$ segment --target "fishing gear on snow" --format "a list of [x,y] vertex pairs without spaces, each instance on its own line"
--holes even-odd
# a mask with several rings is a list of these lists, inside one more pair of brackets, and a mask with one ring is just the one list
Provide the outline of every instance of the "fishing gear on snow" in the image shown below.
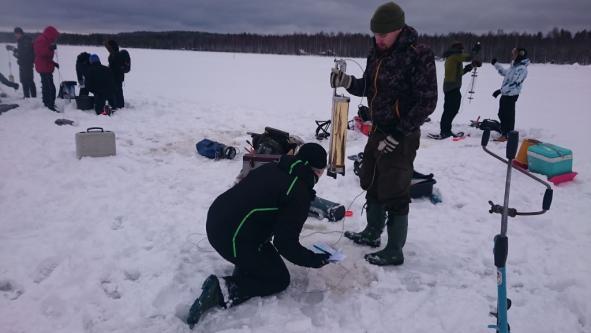
[[[345,160],[346,156],[345,152],[346,146],[346,138],[348,126],[348,113],[350,98],[343,95],[337,95],[336,86],[333,91],[331,114],[331,128],[327,171],[327,175],[336,179],[337,174],[345,175]],[[346,73],[346,63],[344,59],[335,59],[335,69]]]
[[[489,314],[496,317],[497,321],[495,325],[489,325],[488,327],[494,329],[499,333],[510,333],[510,328],[508,321],[507,312],[511,305],[511,301],[507,296],[506,269],[506,263],[508,255],[508,239],[507,235],[508,217],[539,215],[543,214],[550,209],[553,193],[553,191],[549,184],[513,163],[517,150],[519,133],[515,131],[509,132],[506,150],[506,159],[497,155],[486,148],[490,137],[490,130],[486,129],[483,133],[481,145],[485,152],[507,165],[504,200],[503,205],[499,205],[489,201],[491,207],[489,213],[501,214],[501,232],[494,237],[494,245],[493,249],[494,257],[494,263],[497,268],[497,311]],[[540,183],[546,187],[543,199],[542,210],[534,212],[519,212],[514,208],[509,208],[509,200],[512,169],[515,169]]]
[[475,93],[475,87],[476,79],[478,75],[477,70],[477,66],[474,66],[474,67],[471,74],[471,80],[470,87],[468,93],[469,96],[467,97],[469,101],[470,104],[471,102],[471,100],[475,98],[473,96]]
[[[9,73],[8,77],[9,81],[13,82],[14,83],[15,81],[14,76],[12,72],[12,68],[11,59],[10,50],[8,46],[5,48],[7,49],[8,57]],[[14,49],[13,46],[12,49]]]

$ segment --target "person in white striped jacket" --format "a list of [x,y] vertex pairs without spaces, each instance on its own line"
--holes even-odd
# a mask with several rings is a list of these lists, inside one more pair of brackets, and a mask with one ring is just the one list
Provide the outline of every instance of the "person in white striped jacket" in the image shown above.
[[515,121],[515,105],[521,91],[521,89],[528,73],[527,67],[530,62],[525,48],[514,48],[512,51],[512,63],[508,70],[497,63],[496,57],[492,59],[491,64],[495,66],[500,75],[504,76],[501,88],[495,91],[492,96],[496,98],[500,94],[499,108],[498,115],[501,125],[501,136],[493,140],[499,142],[505,142],[507,139],[507,134],[514,129]]

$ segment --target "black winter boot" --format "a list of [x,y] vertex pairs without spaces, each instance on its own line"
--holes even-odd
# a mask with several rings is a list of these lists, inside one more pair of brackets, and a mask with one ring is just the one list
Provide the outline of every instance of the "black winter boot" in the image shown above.
[[365,259],[371,264],[383,266],[384,265],[402,265],[404,262],[404,258],[402,249],[406,241],[408,225],[408,215],[401,216],[389,215],[387,224],[388,242],[386,246],[383,250],[373,253],[365,255]]
[[214,275],[210,275],[204,282],[202,286],[202,292],[200,296],[193,304],[190,309],[187,322],[192,329],[203,314],[210,309],[218,306],[223,308],[224,300],[218,278]]
[[381,243],[380,238],[384,228],[386,218],[386,214],[383,205],[368,200],[366,209],[367,219],[367,225],[363,231],[356,233],[358,232],[345,231],[344,236],[350,239],[354,242],[361,245],[366,245],[372,247],[379,247]]

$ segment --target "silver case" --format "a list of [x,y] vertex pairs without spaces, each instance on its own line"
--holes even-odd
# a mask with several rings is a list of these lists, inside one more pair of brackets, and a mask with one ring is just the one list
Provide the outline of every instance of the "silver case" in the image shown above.
[[105,131],[101,128],[90,128],[85,132],[80,132],[75,134],[76,152],[77,159],[80,159],[85,156],[92,157],[100,157],[116,155],[116,138],[114,132],[109,131]]

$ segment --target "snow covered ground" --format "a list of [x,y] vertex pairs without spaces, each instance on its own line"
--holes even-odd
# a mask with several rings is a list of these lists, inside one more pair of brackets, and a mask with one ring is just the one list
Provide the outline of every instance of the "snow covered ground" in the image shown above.
[[[40,99],[20,100],[20,92],[1,86],[10,96],[2,101],[21,103],[21,107],[0,116],[0,332],[190,332],[182,320],[208,274],[229,274],[232,266],[213,252],[205,237],[205,217],[210,202],[232,184],[241,167],[241,159],[214,161],[195,155],[195,143],[205,137],[243,148],[248,131],[262,132],[265,126],[277,127],[314,142],[315,119],[328,119],[332,92],[327,81],[333,58],[132,49],[132,71],[126,78],[124,89],[129,106],[110,118],[76,110],[74,103],[65,106],[65,114],[56,114],[43,108]],[[475,99],[470,104],[466,99],[453,127],[471,135],[462,141],[435,141],[425,138],[427,132],[437,132],[443,104],[442,93],[432,121],[423,127],[423,137],[415,164],[418,172],[434,173],[444,202],[435,206],[427,200],[416,200],[411,206],[405,265],[397,268],[372,266],[362,259],[367,250],[341,238],[341,230],[360,230],[366,216],[360,216],[363,195],[350,206],[355,215],[335,224],[310,218],[301,236],[304,244],[325,241],[345,251],[347,260],[315,270],[287,264],[293,277],[289,289],[275,296],[255,299],[231,310],[210,312],[194,330],[204,332],[492,332],[485,326],[495,322],[488,314],[496,302],[496,282],[491,240],[500,230],[500,215],[489,215],[487,201],[503,202],[505,167],[480,149],[480,131],[467,126],[469,118],[495,118],[499,102],[490,95],[503,80],[490,64],[484,64],[477,79]],[[580,172],[575,181],[555,187],[553,207],[545,216],[512,218],[509,225],[508,293],[514,302],[508,316],[513,332],[591,332],[591,204],[591,107],[591,66],[565,66],[533,64],[517,105],[517,127],[522,137],[532,137],[574,150],[574,170]],[[74,133],[98,125],[117,134],[117,157],[75,159]],[[322,178],[316,188],[320,196],[349,205],[361,190],[349,164],[346,177]],[[544,187],[514,172],[510,205],[525,210],[539,209]],[[75,80],[74,65],[76,55],[83,50],[98,53],[105,63],[105,48],[58,46],[62,80]],[[361,152],[366,140],[360,133],[349,132],[347,154]],[[78,121],[78,127],[54,125],[58,117]],[[7,54],[1,51],[0,72],[8,74]],[[490,143],[491,150],[503,154],[504,144]],[[350,110],[351,118],[360,100],[353,96]],[[348,70],[357,75],[362,71],[351,62]],[[444,64],[437,63],[439,87]],[[464,92],[470,78],[465,75]]]

